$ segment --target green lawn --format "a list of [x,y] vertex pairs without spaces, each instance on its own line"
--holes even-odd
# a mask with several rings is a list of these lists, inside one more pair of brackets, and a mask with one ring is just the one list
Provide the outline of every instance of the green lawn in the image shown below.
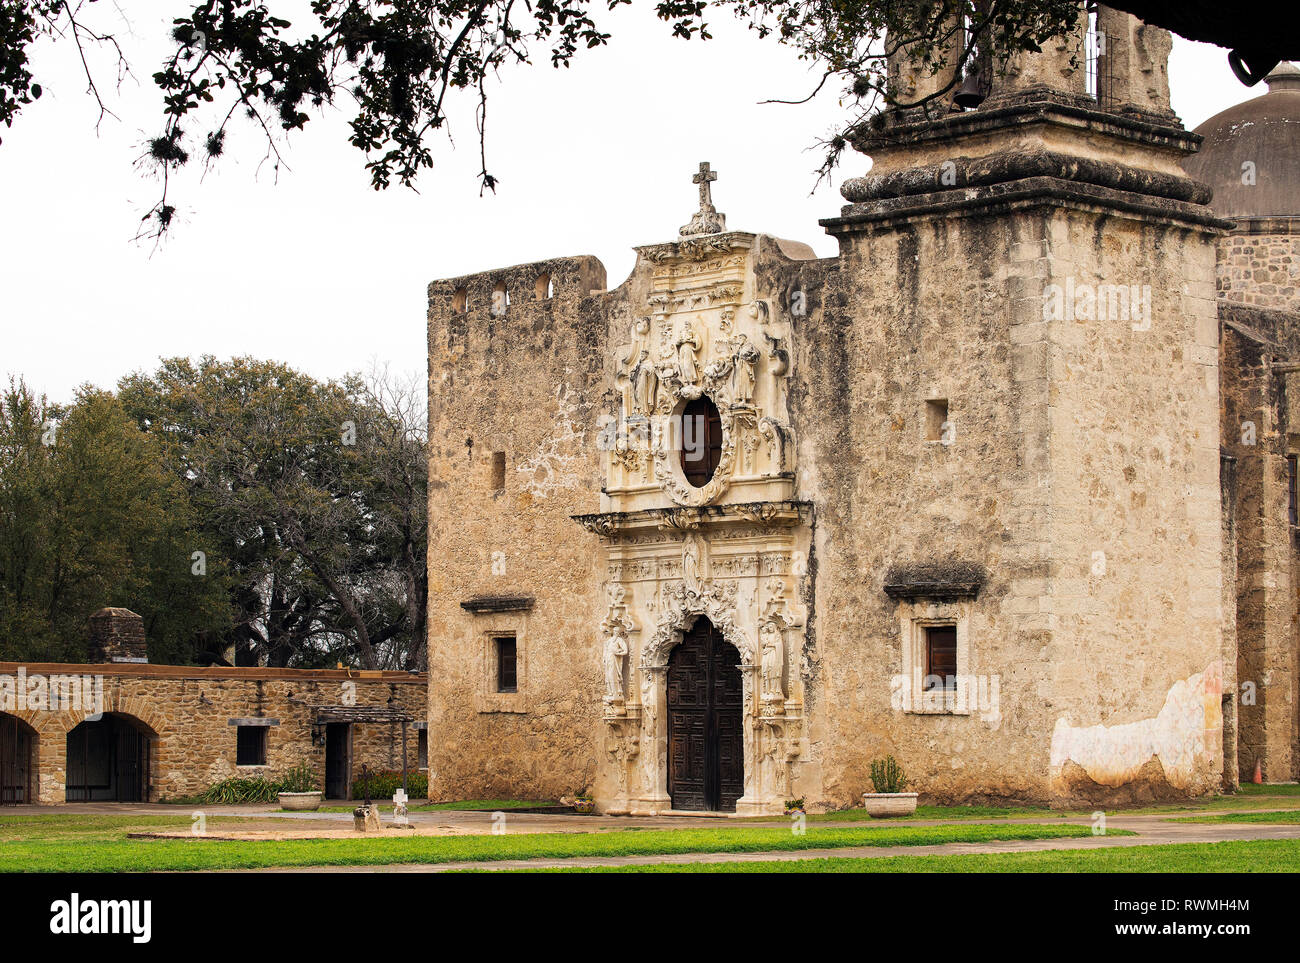
[[[523,834],[475,836],[263,841],[181,840],[132,840],[121,838],[128,829],[166,821],[129,817],[0,817],[0,872],[111,872],[256,868],[276,866],[367,865],[596,856],[782,851],[857,846],[923,845],[954,842],[1079,837],[1091,834],[1089,826],[985,825],[943,826],[813,827],[804,835],[794,835],[789,829],[749,827],[666,830],[625,830],[599,833]],[[188,827],[188,820],[171,819],[170,828]],[[53,822],[61,819],[73,824],[65,827]]]
[[1290,810],[1282,812],[1265,812],[1253,811],[1191,817],[1183,817],[1172,821],[1182,822],[1205,823],[1279,824],[1286,825],[1300,824],[1300,810]]
[[1274,784],[1268,784],[1256,785],[1252,783],[1241,783],[1240,792],[1247,795],[1293,795],[1300,796],[1300,783]]
[[829,858],[751,862],[725,862],[694,864],[667,864],[551,870],[520,870],[516,872],[720,873],[1244,873],[1300,873],[1300,840],[1262,840],[1078,850],[1049,850],[1036,852],[940,856],[936,855],[865,858]]

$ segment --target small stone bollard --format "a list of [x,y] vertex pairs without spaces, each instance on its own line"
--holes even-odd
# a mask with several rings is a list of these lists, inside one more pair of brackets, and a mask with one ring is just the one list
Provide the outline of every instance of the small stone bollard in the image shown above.
[[382,831],[377,807],[373,805],[355,807],[354,812],[354,830],[363,833],[378,833]]

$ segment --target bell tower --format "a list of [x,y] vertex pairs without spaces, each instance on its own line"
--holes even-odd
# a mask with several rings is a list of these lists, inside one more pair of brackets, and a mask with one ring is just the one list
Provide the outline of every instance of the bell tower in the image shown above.
[[[970,746],[957,763],[935,749],[935,725],[912,700],[899,699],[877,721],[899,757],[911,760],[917,783],[944,781],[951,791],[1060,801],[1121,799],[1215,789],[1221,776],[1222,619],[1215,239],[1227,225],[1208,209],[1209,191],[1184,175],[1179,164],[1199,144],[1168,108],[1168,34],[1104,7],[1092,28],[1082,5],[1075,29],[1001,66],[976,109],[886,112],[850,137],[872,168],[844,183],[842,213],[821,223],[840,242],[839,292],[829,299],[823,329],[805,338],[801,364],[824,377],[798,398],[795,425],[818,514],[858,511],[834,550],[819,544],[819,608],[838,604],[832,585],[859,578],[865,598],[841,600],[891,639],[867,654],[822,635],[829,671],[872,673],[916,667],[931,627],[955,624],[957,678],[999,679],[998,711],[955,718],[944,732]],[[846,448],[817,427],[820,413],[835,407],[864,412],[848,426],[848,448],[865,453],[868,470],[848,481],[832,465],[831,453]],[[910,66],[903,48],[889,75],[920,86],[938,81]],[[942,573],[986,571],[982,585]],[[828,779],[855,766],[849,749]]]

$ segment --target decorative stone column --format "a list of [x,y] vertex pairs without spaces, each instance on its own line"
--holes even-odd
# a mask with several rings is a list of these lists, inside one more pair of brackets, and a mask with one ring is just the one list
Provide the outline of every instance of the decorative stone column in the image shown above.
[[742,662],[739,667],[742,674],[742,722],[744,761],[744,795],[736,802],[736,815],[741,816],[767,815],[781,812],[780,802],[764,798],[765,781],[760,770],[763,748],[759,705],[761,684],[760,665]]
[[666,680],[668,664],[641,666],[641,721],[642,725],[640,758],[641,786],[642,795],[637,800],[637,812],[653,815],[671,808],[671,799],[667,791],[666,776],[668,745],[666,719]]

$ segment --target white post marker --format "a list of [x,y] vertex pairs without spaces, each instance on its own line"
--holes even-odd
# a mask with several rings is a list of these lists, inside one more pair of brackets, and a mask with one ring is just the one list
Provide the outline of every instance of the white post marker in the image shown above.
[[395,805],[394,812],[394,821],[395,825],[407,825],[409,821],[407,805],[408,799],[406,792],[399,787],[392,798]]

